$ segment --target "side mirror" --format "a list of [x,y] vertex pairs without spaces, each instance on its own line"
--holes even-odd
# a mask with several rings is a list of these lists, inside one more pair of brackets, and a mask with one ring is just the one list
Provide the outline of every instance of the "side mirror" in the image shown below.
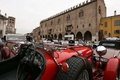
[[97,54],[100,56],[102,56],[106,54],[107,53],[107,49],[103,46],[98,46],[96,49]]

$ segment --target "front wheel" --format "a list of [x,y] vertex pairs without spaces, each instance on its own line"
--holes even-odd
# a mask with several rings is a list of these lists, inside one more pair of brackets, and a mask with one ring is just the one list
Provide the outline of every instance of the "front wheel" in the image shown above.
[[73,57],[67,60],[67,64],[69,65],[69,68],[67,72],[65,72],[61,70],[59,71],[57,75],[56,80],[92,80],[92,68],[88,60],[84,58],[77,57]]

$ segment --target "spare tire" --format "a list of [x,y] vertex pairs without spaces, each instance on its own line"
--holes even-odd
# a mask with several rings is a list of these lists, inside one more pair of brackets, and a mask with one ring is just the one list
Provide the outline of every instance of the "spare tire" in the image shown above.
[[67,72],[64,72],[61,68],[59,71],[57,75],[56,80],[92,80],[92,68],[88,60],[84,58],[78,57],[73,57],[67,60],[67,64],[69,65],[69,68]]

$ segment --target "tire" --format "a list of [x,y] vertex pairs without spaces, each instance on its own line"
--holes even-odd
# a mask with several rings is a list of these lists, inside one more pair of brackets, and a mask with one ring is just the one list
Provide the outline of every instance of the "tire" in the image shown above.
[[65,72],[60,69],[60,70],[57,75],[56,80],[92,80],[92,68],[88,60],[83,58],[77,57],[73,57],[67,60],[67,63],[69,66],[68,70],[69,71]]

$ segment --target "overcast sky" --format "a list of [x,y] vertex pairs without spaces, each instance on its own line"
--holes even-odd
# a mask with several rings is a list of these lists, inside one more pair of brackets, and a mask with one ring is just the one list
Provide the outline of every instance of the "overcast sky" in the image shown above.
[[[23,34],[32,32],[33,29],[39,26],[40,21],[54,15],[67,9],[81,3],[87,0],[0,0],[0,6],[1,14],[3,14],[3,16],[6,12],[7,14],[7,16],[12,16],[16,18],[16,26],[15,26],[17,30],[17,33],[21,33]],[[105,2],[107,9],[107,16],[111,16],[113,15],[115,10],[117,11],[117,14],[120,14],[120,0],[105,0]]]

